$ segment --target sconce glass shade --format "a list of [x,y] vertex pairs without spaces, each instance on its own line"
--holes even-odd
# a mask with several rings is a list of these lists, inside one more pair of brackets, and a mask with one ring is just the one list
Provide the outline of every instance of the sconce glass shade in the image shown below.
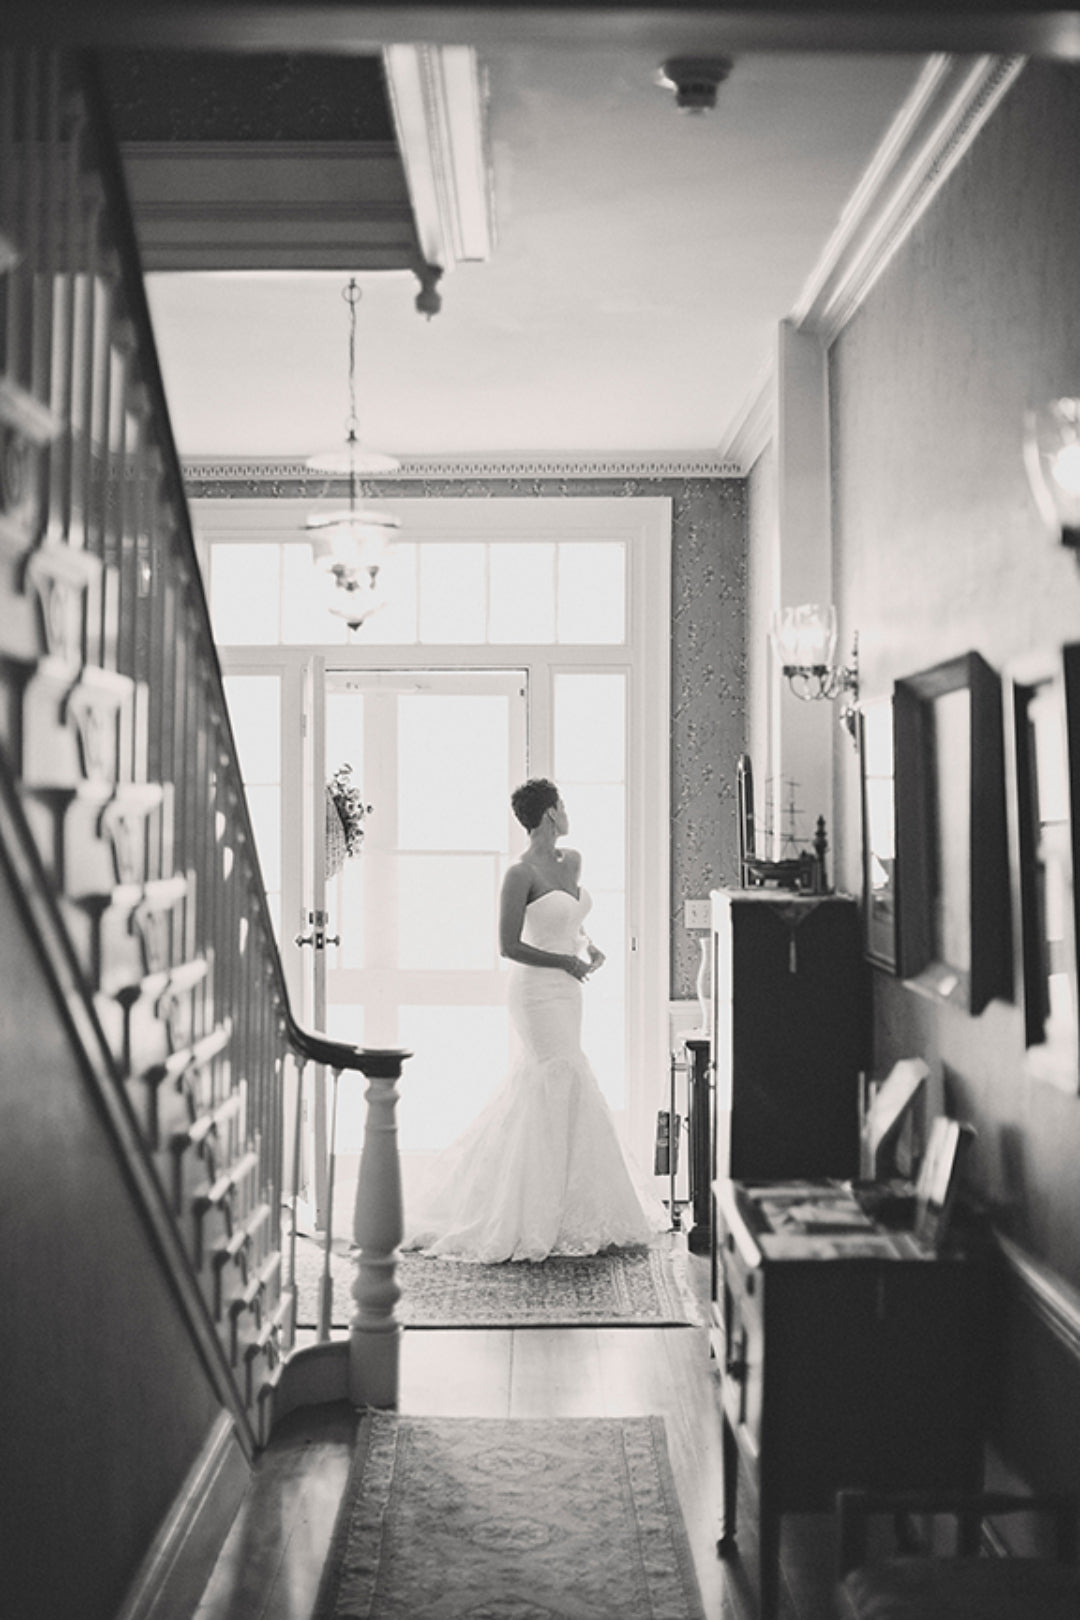
[[779,610],[772,616],[771,637],[778,660],[793,696],[805,702],[843,698],[839,719],[855,740],[857,725],[859,683],[857,635],[854,640],[850,666],[839,666],[834,662],[837,633],[836,611],[833,605],[803,604]]
[[1029,479],[1037,505],[1048,527],[1060,531],[1062,543],[1080,549],[1080,397],[1062,397],[1028,412],[1025,421],[1024,456]]
[[804,604],[779,610],[773,615],[771,635],[778,660],[786,672],[791,669],[824,671],[830,669],[834,658],[837,632],[835,608],[831,605]]

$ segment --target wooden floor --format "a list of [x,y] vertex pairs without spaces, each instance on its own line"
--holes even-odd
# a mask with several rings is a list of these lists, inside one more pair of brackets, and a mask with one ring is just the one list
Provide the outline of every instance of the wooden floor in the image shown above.
[[[403,1344],[400,1411],[415,1415],[509,1417],[662,1415],[666,1422],[670,1454],[708,1620],[757,1620],[753,1508],[744,1491],[739,1506],[739,1555],[725,1563],[715,1555],[721,1504],[721,1451],[715,1380],[704,1327],[405,1331]],[[193,1620],[309,1620],[348,1468],[355,1415],[344,1407],[325,1407],[294,1414],[282,1424],[261,1459],[248,1496]],[[788,1518],[784,1527],[781,1620],[831,1620],[832,1530],[828,1520]],[[691,1278],[700,1297],[707,1294],[707,1261],[690,1256]]]

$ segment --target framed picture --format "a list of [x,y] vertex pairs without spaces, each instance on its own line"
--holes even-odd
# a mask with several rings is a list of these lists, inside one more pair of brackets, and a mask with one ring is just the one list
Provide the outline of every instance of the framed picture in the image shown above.
[[863,849],[863,909],[865,954],[874,965],[896,972],[896,906],[893,707],[890,697],[860,705],[858,738],[860,767]]
[[1012,947],[1001,686],[1000,678],[977,652],[968,653],[896,682],[893,697],[895,784],[897,965],[899,973],[925,991],[978,1015],[993,998],[1012,998]]
[[1006,674],[1006,749],[1014,894],[1014,936],[1020,968],[1027,1071],[1075,1094],[1080,1082],[1080,1022],[1077,1011],[1077,960],[1078,918],[1076,904],[1077,839],[1080,827],[1080,646],[1072,645],[1051,654],[1038,654],[1012,664]]

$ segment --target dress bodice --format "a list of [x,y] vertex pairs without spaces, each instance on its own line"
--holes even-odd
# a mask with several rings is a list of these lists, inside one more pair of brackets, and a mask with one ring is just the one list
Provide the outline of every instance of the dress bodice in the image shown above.
[[591,906],[591,898],[582,886],[576,896],[562,889],[551,889],[527,904],[521,939],[533,947],[560,954],[574,954],[579,946],[583,921]]

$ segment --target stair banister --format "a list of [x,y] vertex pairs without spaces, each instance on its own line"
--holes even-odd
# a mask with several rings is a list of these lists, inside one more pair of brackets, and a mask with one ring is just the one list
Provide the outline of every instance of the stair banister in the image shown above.
[[[227,1386],[246,1448],[265,1439],[279,1384],[278,1341],[291,1344],[295,1321],[295,1234],[286,1286],[281,1264],[285,1069],[314,1062],[370,1082],[364,1169],[391,1204],[377,1213],[363,1194],[355,1220],[365,1271],[349,1354],[323,1386],[393,1404],[397,1333],[393,1268],[401,1221],[393,1108],[404,1052],[368,1051],[301,1028],[294,1020],[265,893],[154,344],[129,205],[95,62],[68,52],[0,51],[0,425],[8,481],[0,531],[0,687],[5,725],[0,772],[8,814],[0,827],[11,868],[38,888],[43,947],[58,941],[84,1007],[73,1025],[95,1046],[94,1070],[116,1116],[132,1123],[116,1150],[141,1160],[131,1171],[149,1223],[174,1222],[163,1264],[191,1268],[175,1280],[200,1343],[218,1343],[214,1379]],[[369,1376],[361,1365],[370,1343],[378,1366]]]

